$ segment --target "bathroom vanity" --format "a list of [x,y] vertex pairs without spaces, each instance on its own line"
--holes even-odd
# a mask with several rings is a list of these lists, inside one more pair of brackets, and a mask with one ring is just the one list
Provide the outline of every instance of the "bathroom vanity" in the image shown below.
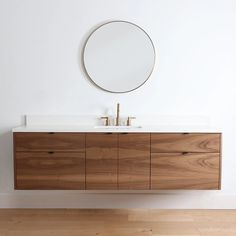
[[[120,106],[118,102],[115,122],[110,122],[115,116],[110,117],[110,112],[102,111],[108,116],[102,116],[106,126],[87,127],[71,126],[54,127],[55,123],[62,121],[60,117],[41,117],[41,123],[45,123],[46,118],[50,120],[53,126],[31,126],[37,118],[27,117],[26,126],[13,129],[14,143],[14,161],[15,189],[42,190],[156,190],[195,189],[216,190],[221,188],[221,132],[203,130],[183,129],[147,128],[139,126],[132,126],[131,120],[136,117],[129,116],[126,121],[125,127],[120,116]],[[156,56],[154,44],[148,34],[139,26],[133,23],[124,21],[111,21],[99,26],[90,34],[85,43],[82,54],[83,66],[87,76],[96,86],[104,91],[112,93],[126,93],[137,89],[146,83],[152,73],[155,66]],[[61,122],[65,124],[72,124],[69,122]],[[82,122],[73,122],[78,125]],[[154,122],[159,124],[152,116]]]
[[102,129],[46,129],[21,127],[13,130],[14,144],[15,189],[56,190],[155,190],[193,189],[198,190],[216,190],[221,188],[221,133],[215,132],[168,132],[144,129],[116,130]]

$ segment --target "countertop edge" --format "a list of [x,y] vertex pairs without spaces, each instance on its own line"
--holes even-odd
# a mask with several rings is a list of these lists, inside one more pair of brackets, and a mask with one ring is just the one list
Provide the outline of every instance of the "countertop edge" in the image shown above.
[[187,127],[176,127],[178,126],[161,127],[145,126],[141,128],[125,129],[120,130],[103,128],[105,129],[100,128],[86,127],[80,127],[72,126],[74,127],[66,126],[57,126],[53,127],[53,126],[48,127],[44,126],[31,126],[29,127],[25,126],[21,126],[12,129],[13,134],[14,133],[25,132],[55,132],[82,133],[222,133],[222,131],[217,128],[211,127],[210,128],[206,127],[195,127],[191,126]]

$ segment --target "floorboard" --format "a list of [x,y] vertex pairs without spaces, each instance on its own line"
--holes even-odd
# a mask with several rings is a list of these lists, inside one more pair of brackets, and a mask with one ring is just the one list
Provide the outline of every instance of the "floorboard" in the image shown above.
[[131,209],[121,210],[105,210],[59,209],[0,209],[0,236],[89,236],[176,236],[232,236],[236,235],[236,210],[135,210]]

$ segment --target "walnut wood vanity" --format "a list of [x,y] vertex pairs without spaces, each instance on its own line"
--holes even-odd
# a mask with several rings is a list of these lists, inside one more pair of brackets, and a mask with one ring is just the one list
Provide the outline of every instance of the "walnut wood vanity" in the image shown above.
[[59,132],[14,132],[14,158],[15,180],[15,189],[56,190],[139,190],[205,189],[213,190],[221,188],[221,133],[123,133]]

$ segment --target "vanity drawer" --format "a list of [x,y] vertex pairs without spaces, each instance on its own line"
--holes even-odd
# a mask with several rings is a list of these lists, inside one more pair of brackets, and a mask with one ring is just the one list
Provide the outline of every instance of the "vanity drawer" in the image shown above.
[[198,190],[203,189],[213,189],[215,190],[220,189],[220,154],[216,153],[155,153],[151,155],[151,189],[163,190],[170,189],[194,189]]
[[85,154],[72,152],[67,153],[57,152],[17,152],[15,155],[15,189],[47,189],[49,190],[54,189],[85,189]]
[[220,151],[220,134],[214,133],[215,134],[201,133],[165,133],[161,134],[153,133],[155,134],[151,134],[151,152],[153,153],[174,152],[188,152],[211,153],[219,153]]
[[85,134],[79,133],[57,133],[37,132],[39,133],[33,132],[35,133],[14,133],[14,137],[15,149],[16,152],[23,151],[50,151],[75,152],[85,152]]

